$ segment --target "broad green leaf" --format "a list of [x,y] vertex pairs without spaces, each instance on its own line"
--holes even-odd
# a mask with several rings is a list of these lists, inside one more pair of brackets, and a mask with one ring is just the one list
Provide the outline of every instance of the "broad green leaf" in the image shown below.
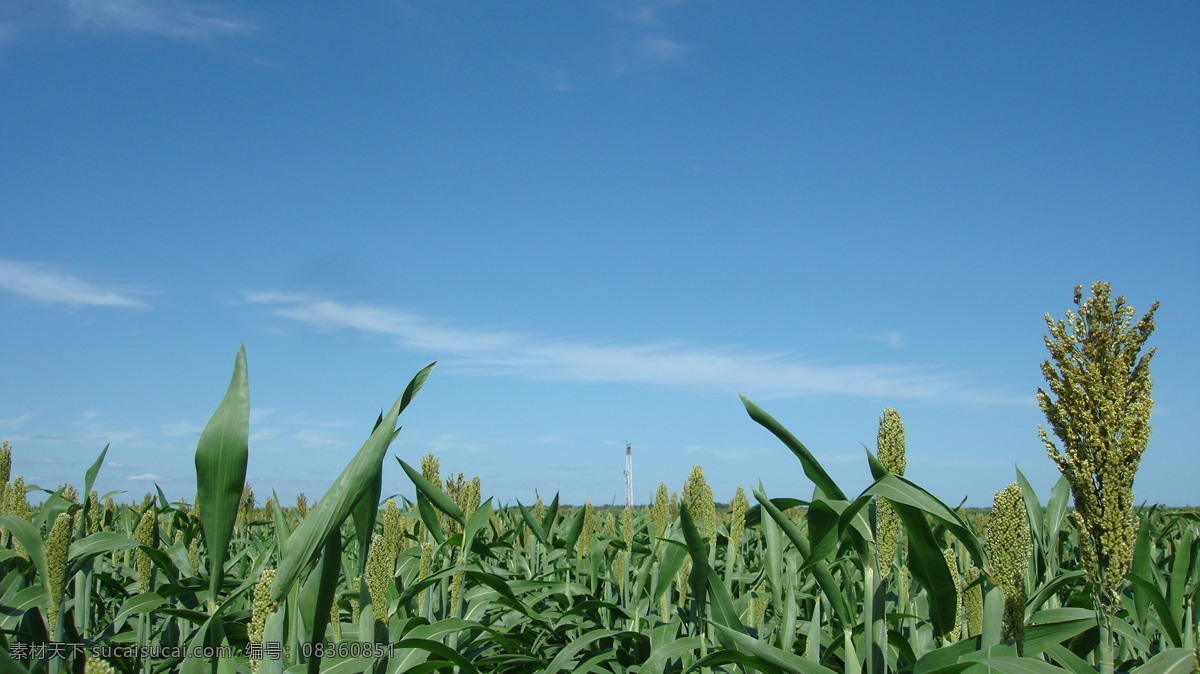
[[[827,564],[814,564],[810,569],[826,597],[828,598],[836,616],[843,626],[852,625],[856,622],[850,614],[847,601],[839,585],[833,577]],[[804,561],[809,559],[809,542],[799,530],[775,505],[761,490],[755,489],[752,493],[769,516],[787,536],[800,553]]]
[[1134,674],[1189,674],[1194,671],[1195,655],[1192,649],[1176,648],[1162,651],[1150,659],[1143,665],[1132,670]]
[[845,495],[809,450],[791,433],[772,417],[744,396],[740,397],[751,418],[768,430],[783,442],[800,459],[805,475],[830,498],[846,500]]
[[888,474],[879,479],[873,485],[863,492],[863,495],[876,495],[884,497],[896,505],[906,506],[929,515],[946,526],[965,547],[970,554],[975,565],[980,568],[987,568],[983,544],[957,514],[944,503],[922,488],[903,477],[893,474]]
[[69,548],[68,559],[72,561],[105,552],[138,547],[138,543],[124,534],[111,531],[101,531],[71,543]]
[[[577,654],[589,645],[598,640],[624,634],[636,637],[642,636],[635,633],[601,628],[592,630],[585,633],[563,647],[556,656],[543,671],[543,674],[555,674],[561,671],[566,671]],[[577,671],[572,667],[570,671]]]
[[[6,530],[21,543],[37,571],[39,580],[44,588],[50,586],[48,569],[42,539],[31,523],[22,518],[10,516],[0,516],[0,530]],[[49,600],[49,595],[47,591],[45,600]]]
[[797,655],[772,646],[758,639],[719,624],[713,623],[720,641],[729,648],[758,657],[767,663],[788,672],[795,672],[801,674],[830,674],[834,671]]
[[197,478],[197,502],[206,543],[210,578],[210,607],[215,606],[225,573],[224,567],[244,485],[248,453],[249,402],[245,349],[243,345],[238,351],[231,380],[224,398],[201,434],[195,455],[195,463]]
[[330,534],[341,526],[364,491],[369,487],[388,448],[396,436],[395,423],[401,411],[425,381],[434,364],[430,364],[415,376],[402,395],[391,408],[385,418],[331,486],[289,537],[281,563],[271,587],[271,601],[280,602],[295,582],[302,569],[308,565]]
[[[957,591],[940,546],[933,534],[923,510],[903,502],[892,500],[893,507],[903,523],[908,536],[909,563],[908,568],[914,578],[928,593],[930,618],[936,634],[945,635],[957,625]],[[883,477],[880,482],[893,478],[903,479],[893,475]]]
[[166,599],[154,592],[148,592],[130,597],[123,602],[120,609],[112,621],[118,631],[125,622],[129,616],[149,612],[167,603]]
[[540,522],[538,522],[531,511],[525,506],[518,501],[518,508],[523,520],[537,539],[545,546],[549,546],[550,542]]
[[704,609],[707,599],[711,594],[715,622],[736,631],[744,632],[744,628],[736,611],[727,589],[708,563],[708,548],[697,529],[686,504],[680,503],[680,516],[681,526],[692,562],[689,585],[699,606],[698,618],[705,618],[707,614]]
[[440,489],[425,479],[421,472],[414,469],[402,460],[396,457],[402,468],[418,489],[418,497],[423,496],[438,509],[445,513],[461,525],[465,523],[465,515],[454,501]]
[[96,515],[90,512],[90,501],[89,496],[95,480],[106,456],[109,446],[107,443],[97,458],[85,473],[85,482],[81,497],[83,508],[84,517],[79,518],[79,525],[76,534],[76,538],[81,538],[87,529],[87,525],[91,518]]

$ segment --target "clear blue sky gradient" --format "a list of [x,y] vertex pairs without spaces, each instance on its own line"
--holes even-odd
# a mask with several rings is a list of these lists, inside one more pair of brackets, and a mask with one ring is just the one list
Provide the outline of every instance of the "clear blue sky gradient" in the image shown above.
[[[1044,317],[1071,309],[1072,286],[1106,279],[1140,311],[1159,299],[1153,435],[1136,483],[1138,501],[1200,505],[1200,461],[1195,428],[1200,372],[1200,4],[948,3],[859,4],[683,2],[462,3],[376,0],[356,3],[153,0],[15,0],[0,7],[0,437],[13,443],[15,470],[43,487],[77,483],[105,443],[112,445],[97,486],[138,498],[157,484],[172,498],[194,495],[194,443],[224,392],[239,343],[247,345],[253,409],[249,477],[258,494],[320,496],[414,373],[433,359],[440,364],[406,415],[392,453],[412,463],[433,450],[446,470],[481,476],[485,492],[507,503],[560,493],[564,502],[623,503],[623,447],[634,443],[637,501],[647,502],[660,481],[678,491],[692,465],[704,465],[719,501],[761,480],[771,495],[806,497],[812,492],[792,454],[747,416],[736,394],[744,393],[794,431],[851,494],[870,484],[862,446],[872,447],[881,410],[896,406],[907,422],[909,476],[951,504],[986,505],[1020,468],[1044,497],[1059,475],[1036,438]],[[394,459],[386,459],[384,493],[413,493]]]

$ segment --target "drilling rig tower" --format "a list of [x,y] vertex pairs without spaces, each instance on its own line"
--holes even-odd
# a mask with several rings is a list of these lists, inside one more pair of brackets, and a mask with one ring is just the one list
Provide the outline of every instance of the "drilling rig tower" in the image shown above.
[[631,444],[627,443],[624,475],[626,480],[625,491],[626,507],[633,507],[633,474],[632,465]]

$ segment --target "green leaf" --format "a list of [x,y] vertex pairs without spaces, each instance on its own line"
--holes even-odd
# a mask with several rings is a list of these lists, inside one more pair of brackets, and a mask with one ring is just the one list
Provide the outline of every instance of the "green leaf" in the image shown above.
[[195,455],[195,463],[197,478],[197,502],[207,549],[210,579],[210,607],[215,605],[224,576],[224,567],[244,485],[248,452],[249,400],[245,350],[243,345],[238,351],[231,380],[224,398],[201,434]]
[[1177,648],[1162,651],[1153,657],[1143,665],[1132,670],[1136,674],[1189,674],[1194,671],[1194,653],[1191,649]]
[[536,519],[531,511],[518,501],[518,508],[524,522],[529,528],[536,538],[544,545],[550,547],[550,542],[540,523]]
[[423,496],[434,506],[449,516],[461,525],[465,523],[465,515],[454,501],[440,489],[425,479],[421,472],[414,469],[402,460],[396,457],[402,468],[418,489],[418,496]]
[[[847,600],[826,564],[813,564],[811,570],[823,592],[830,601],[835,615],[844,627],[857,623],[849,613]],[[795,525],[775,505],[761,490],[753,489],[752,493],[769,516],[787,536],[800,553],[805,562],[810,558],[808,541]]]
[[957,514],[944,503],[922,488],[903,477],[893,474],[888,474],[877,480],[875,484],[862,493],[865,495],[876,495],[886,498],[895,506],[907,507],[927,514],[940,522],[964,545],[977,567],[987,568],[986,559],[983,544]]
[[570,667],[576,655],[590,644],[598,640],[624,634],[636,637],[642,636],[635,633],[609,629],[598,628],[585,633],[570,642],[561,649],[543,672],[543,674],[555,674],[560,671],[565,671]]
[[797,655],[775,647],[748,635],[719,624],[713,623],[720,641],[729,648],[758,657],[767,663],[788,672],[795,672],[801,674],[830,674],[834,671]]
[[[32,524],[22,518],[10,516],[0,516],[0,529],[9,531],[15,539],[21,543],[37,571],[39,580],[44,588],[50,587],[49,573],[42,540]],[[49,594],[47,590],[43,590],[47,601],[49,601]]]
[[130,616],[149,612],[167,603],[166,599],[154,592],[148,592],[130,597],[123,602],[120,609],[113,620],[114,629],[118,630]]
[[1152,582],[1130,571],[1125,578],[1143,591],[1156,610],[1165,635],[1176,648],[1182,646],[1182,636],[1177,625],[1171,619],[1172,614],[1166,599],[1159,588]]
[[364,491],[369,487],[388,448],[396,436],[395,426],[398,416],[427,378],[434,364],[430,364],[413,378],[403,394],[390,409],[382,424],[378,426],[325,494],[292,533],[288,540],[276,577],[271,586],[271,600],[280,602],[295,582],[300,573],[310,562],[331,533],[341,526]]
[[[897,501],[892,501],[893,507],[903,523],[908,534],[909,556],[910,562],[908,567],[914,579],[927,590],[930,616],[936,634],[945,635],[957,625],[957,591],[940,545],[934,536],[922,509]],[[881,481],[898,477],[894,475],[887,475]]]
[[85,482],[84,489],[81,495],[84,516],[80,518],[79,525],[76,534],[76,538],[82,537],[86,531],[89,518],[95,516],[90,510],[90,501],[89,496],[95,480],[106,456],[109,446],[107,443],[97,458],[85,473]]
[[744,396],[740,396],[743,403],[751,418],[779,438],[800,460],[805,474],[826,496],[837,499],[846,500],[845,495],[809,450],[791,433],[772,417]]
[[686,504],[680,503],[680,520],[685,539],[692,562],[689,584],[699,605],[699,617],[705,617],[704,607],[706,598],[711,596],[715,622],[736,631],[744,633],[745,629],[734,607],[729,591],[708,563],[708,548],[697,529]]

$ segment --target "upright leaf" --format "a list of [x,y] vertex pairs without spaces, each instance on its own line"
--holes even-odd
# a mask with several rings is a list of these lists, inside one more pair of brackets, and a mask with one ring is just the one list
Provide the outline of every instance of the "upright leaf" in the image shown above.
[[271,587],[271,600],[278,602],[286,595],[303,568],[307,566],[332,532],[340,527],[364,493],[370,487],[388,448],[398,432],[394,427],[399,415],[424,383],[435,364],[430,364],[415,376],[406,389],[368,439],[324,495],[296,528],[288,539],[280,566]]
[[248,450],[249,400],[245,350],[243,345],[238,351],[230,384],[223,400],[201,434],[195,456],[197,479],[197,502],[208,553],[210,580],[210,607],[215,606],[224,575],[224,566],[245,480]]

